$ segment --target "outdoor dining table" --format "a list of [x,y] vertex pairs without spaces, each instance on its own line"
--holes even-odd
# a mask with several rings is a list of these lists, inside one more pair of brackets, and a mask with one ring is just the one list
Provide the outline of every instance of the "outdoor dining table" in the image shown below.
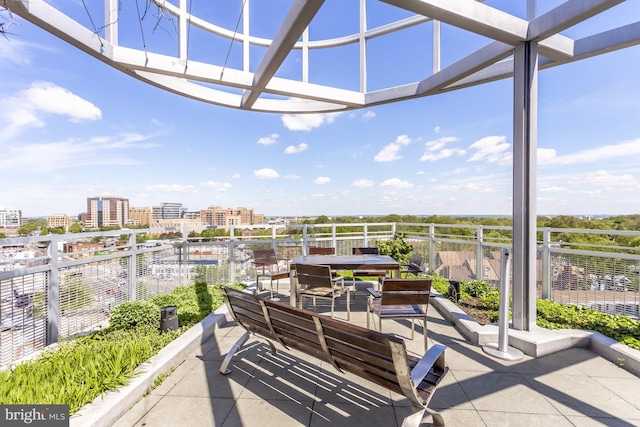
[[386,255],[302,255],[293,259],[290,264],[290,304],[296,307],[297,297],[299,292],[299,288],[295,273],[295,268],[297,264],[302,264],[325,265],[334,270],[376,270],[393,271],[393,277],[399,277],[400,264],[390,256]]

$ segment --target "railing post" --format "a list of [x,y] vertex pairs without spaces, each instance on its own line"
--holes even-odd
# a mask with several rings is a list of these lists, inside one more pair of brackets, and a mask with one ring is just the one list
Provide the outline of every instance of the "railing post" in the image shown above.
[[369,246],[368,241],[368,224],[364,224],[363,229],[364,238],[364,242],[363,246],[366,247],[368,247]]
[[306,256],[308,253],[308,231],[307,224],[303,224],[302,246],[302,254]]
[[395,222],[391,224],[392,230],[392,238],[395,238],[396,236],[396,224]]
[[551,275],[551,257],[550,244],[551,240],[550,233],[550,228],[546,227],[543,231],[543,241],[541,257],[542,266],[541,291],[542,292],[541,299],[549,299],[550,295]]
[[332,223],[332,247],[334,247],[336,252],[336,255],[338,255],[338,250],[336,236],[336,224],[334,223]]
[[136,266],[137,262],[136,256],[138,251],[137,244],[136,233],[133,231],[129,231],[130,235],[128,241],[131,254],[129,258],[128,269],[128,277],[130,293],[130,300],[137,300],[137,280],[136,274],[137,270]]
[[228,250],[229,252],[228,258],[229,268],[229,279],[230,283],[235,283],[236,274],[235,255],[235,249],[236,247],[234,227],[230,225],[230,235],[229,246]]
[[277,240],[276,225],[274,224],[272,224],[272,237],[271,235],[272,241],[272,247],[276,253],[277,255],[277,247],[276,238]]
[[477,241],[476,250],[476,280],[484,280],[484,268],[483,263],[484,259],[483,246],[483,229],[482,225],[478,225],[476,231],[476,237]]
[[59,277],[58,254],[58,239],[57,235],[52,235],[47,250],[47,255],[49,258],[49,275],[47,294],[47,311],[46,315],[47,321],[47,327],[46,344],[50,345],[58,341],[59,329],[59,317],[60,313],[59,306]]
[[429,259],[429,272],[431,272],[435,271],[435,252],[436,254],[435,245],[435,228],[434,224],[430,224],[429,227],[429,255],[428,253]]

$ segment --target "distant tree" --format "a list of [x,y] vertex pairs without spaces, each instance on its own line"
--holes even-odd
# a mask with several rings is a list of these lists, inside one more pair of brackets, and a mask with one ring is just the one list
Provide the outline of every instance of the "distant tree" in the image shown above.
[[43,228],[40,234],[40,235],[57,234],[65,234],[66,232],[64,228],[62,227],[56,227],[48,228],[50,227],[47,227]]
[[402,222],[402,218],[400,215],[396,214],[390,214],[381,218],[380,222]]
[[30,219],[26,224],[19,228],[18,233],[23,236],[27,236],[39,229],[41,230],[46,228],[46,220],[42,219]]
[[75,222],[69,226],[69,229],[67,230],[71,233],[78,233],[82,232],[83,228],[83,225],[79,222]]
[[5,233],[1,232],[0,233],[0,238],[6,238],[7,236]]
[[316,224],[329,224],[332,222],[328,217],[324,215],[321,215],[317,217],[314,222]]

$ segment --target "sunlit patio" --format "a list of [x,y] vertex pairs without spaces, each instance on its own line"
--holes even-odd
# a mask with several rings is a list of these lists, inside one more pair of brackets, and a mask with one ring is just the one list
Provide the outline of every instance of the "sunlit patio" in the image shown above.
[[[161,384],[115,421],[115,427],[173,425],[196,426],[313,426],[326,425],[355,426],[399,426],[408,409],[408,401],[402,397],[351,375],[340,374],[331,366],[298,352],[278,348],[278,354],[271,354],[265,340],[252,337],[232,361],[230,374],[225,376],[218,372],[224,357],[244,330],[223,316],[211,334],[202,334],[195,343],[196,347]],[[640,424],[640,379],[586,347],[572,347],[540,357],[527,356],[516,362],[494,358],[466,339],[454,325],[432,304],[429,308],[429,343],[447,345],[446,360],[450,370],[437,390],[429,406],[443,415],[446,425],[454,426],[537,425],[572,426],[607,425],[628,426]],[[421,326],[417,325],[415,339],[411,340],[410,323],[403,321],[383,322],[384,332],[396,334],[404,339],[410,351],[422,354]],[[94,414],[117,412],[108,405],[119,405],[121,392],[109,395],[100,403],[81,411],[82,416],[73,418],[72,425],[95,425]],[[365,302],[367,282],[361,282],[352,304],[351,323],[366,326]],[[336,317],[346,319],[345,300],[338,300]],[[288,302],[288,287],[281,287],[277,298]],[[330,309],[327,303],[318,302],[317,311],[328,315]],[[427,415],[421,425],[430,425],[431,419]],[[111,425],[111,421],[105,416],[103,425]],[[310,301],[304,308],[313,308]]]

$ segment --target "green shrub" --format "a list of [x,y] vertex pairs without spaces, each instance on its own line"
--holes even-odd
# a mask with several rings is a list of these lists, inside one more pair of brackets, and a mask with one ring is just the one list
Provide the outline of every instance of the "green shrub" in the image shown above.
[[[0,404],[31,404],[35,402],[46,404],[69,404],[71,415],[104,392],[128,383],[133,376],[136,368],[202,318],[197,301],[195,286],[175,288],[171,293],[154,297],[153,302],[137,301],[124,303],[113,309],[110,316],[111,327],[60,345],[57,349],[43,352],[33,359],[0,372]],[[161,332],[159,327],[160,308],[168,305],[179,307],[180,329]],[[212,309],[218,308],[223,300],[219,286],[211,286],[206,289],[211,295]],[[244,289],[244,284],[230,284],[234,289]]]
[[201,316],[204,318],[211,313],[212,309],[213,298],[209,288],[209,285],[205,282],[196,282],[195,285],[195,290],[197,301]]
[[132,328],[143,325],[154,325],[159,326],[160,318],[160,307],[154,303],[149,301],[139,301],[138,300],[123,303],[114,308],[110,313],[110,328],[115,330]]
[[379,254],[382,255],[386,255],[390,256],[400,264],[407,264],[411,258],[411,255],[413,251],[413,247],[400,236],[397,236],[392,239],[380,241],[378,242]]

